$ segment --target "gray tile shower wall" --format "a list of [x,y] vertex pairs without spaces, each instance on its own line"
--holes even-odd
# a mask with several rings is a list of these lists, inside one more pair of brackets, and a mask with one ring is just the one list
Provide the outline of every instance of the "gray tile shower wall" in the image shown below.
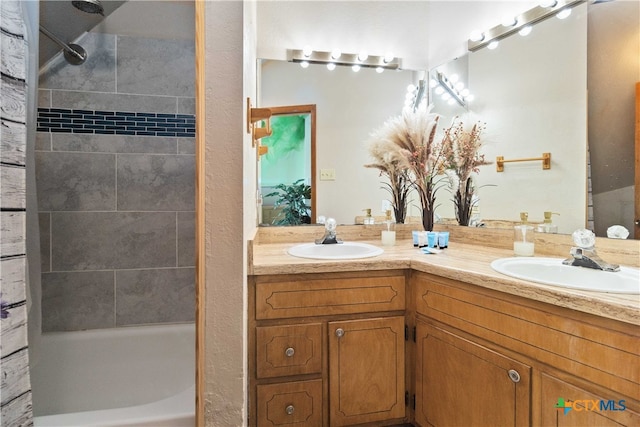
[[88,33],[78,41],[89,53],[85,64],[73,67],[62,60],[48,64],[40,79],[38,130],[36,145],[36,171],[42,258],[42,298],[43,332],[65,331],[160,323],[189,322],[195,319],[195,102],[194,95],[195,69],[193,41],[152,39],[108,34]]

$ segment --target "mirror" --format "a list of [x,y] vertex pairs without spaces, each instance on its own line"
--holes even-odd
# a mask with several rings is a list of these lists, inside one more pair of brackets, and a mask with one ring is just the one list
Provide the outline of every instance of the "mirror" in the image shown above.
[[[324,120],[331,120],[326,131],[318,131],[317,159],[319,168],[334,168],[336,172],[336,181],[319,181],[317,191],[319,214],[335,216],[340,223],[353,223],[354,216],[361,215],[364,208],[372,208],[375,214],[381,214],[381,201],[388,197],[380,188],[377,172],[360,167],[369,160],[366,148],[366,141],[370,132],[381,125],[389,117],[400,113],[407,83],[414,83],[424,75],[418,72],[409,72],[409,77],[402,83],[397,85],[393,92],[387,90],[392,84],[377,85],[374,81],[366,85],[371,93],[379,95],[372,99],[362,91],[355,89],[353,76],[341,81],[337,74],[331,74],[322,66],[310,67],[305,70],[294,64],[276,61],[270,62],[292,68],[288,71],[304,84],[296,88],[290,87],[293,82],[289,74],[263,72],[259,84],[260,88],[267,84],[273,86],[283,85],[284,90],[280,95],[274,94],[276,101],[267,100],[264,91],[260,91],[261,96],[260,105],[280,105],[296,103],[316,103],[318,93],[325,95],[323,88],[328,86],[330,91],[336,88],[347,96],[338,104],[318,104],[318,123]],[[624,22],[627,27],[630,20],[635,35],[627,36],[626,49],[634,55],[625,55],[625,69],[637,79],[638,73],[638,4],[634,2],[610,2],[593,5],[588,3],[589,13],[588,37],[589,41],[589,62],[593,58],[601,58],[606,61],[611,61],[611,57],[604,54],[605,47],[601,43],[607,43],[606,49],[610,51],[612,46],[617,46],[621,43],[609,38],[602,39],[602,33],[615,33],[609,29],[613,25],[620,25],[621,21],[610,17],[604,12],[612,8],[627,8],[622,13],[625,17]],[[622,140],[627,150],[618,160],[608,159],[604,162],[609,166],[608,176],[617,177],[617,164],[624,165],[625,171],[628,167],[628,159],[633,159],[633,152],[629,155],[628,149],[633,150],[633,143],[626,139]],[[570,185],[574,173],[563,177],[539,190],[550,194],[558,191],[565,192],[564,186]],[[633,104],[621,111],[618,105],[627,105],[627,98],[616,97],[609,102],[617,108],[613,110],[619,116],[633,114]],[[542,201],[540,205],[527,208],[533,221],[540,221],[549,203]],[[504,168],[508,171],[499,176],[507,181],[516,164],[518,169],[538,166],[537,163],[510,163]],[[345,117],[353,117],[365,111],[369,119],[359,131],[355,130],[355,120],[347,121]],[[598,163],[605,147],[596,152],[593,146],[595,137],[590,133],[589,137],[592,147],[592,163]],[[440,210],[446,207],[453,209],[448,202],[448,194],[440,195],[442,204],[437,213],[443,216],[453,217]],[[548,63],[542,75],[549,79],[557,77],[554,65]],[[343,190],[354,203],[340,203],[343,199],[336,195],[336,190]],[[547,123],[538,123],[535,127],[543,127],[551,124],[557,128],[563,126],[556,119],[548,119]],[[589,104],[593,101],[591,64],[589,64]],[[482,217],[489,219],[488,202],[480,205]],[[599,218],[604,218],[605,223],[615,223],[619,220],[606,213]],[[499,216],[494,219],[502,219],[518,220],[517,211],[515,216],[511,213]],[[603,24],[599,26],[592,25],[591,18],[602,15]],[[579,177],[584,184],[581,190],[576,190],[586,199],[587,180]],[[593,76],[612,89],[612,79]],[[549,86],[542,82],[540,95],[550,92]],[[523,184],[520,198],[525,197],[530,184]],[[409,215],[419,216],[418,210],[410,204]],[[534,27],[534,33],[542,31],[541,23]],[[626,191],[629,187],[633,193],[633,183],[623,185]],[[563,163],[563,169],[577,162],[573,157],[571,164]],[[515,205],[512,199],[504,202],[505,206]],[[493,188],[487,188],[482,197],[485,198]],[[365,102],[359,106],[354,105],[359,98]],[[562,170],[554,164],[550,172]],[[327,211],[340,206],[341,212]],[[485,175],[486,169],[494,166],[485,166],[480,175]],[[527,78],[528,73],[519,75],[520,80]],[[633,207],[634,203],[627,198],[627,205]],[[560,229],[560,233],[567,233],[573,230]],[[543,99],[538,99],[538,108],[543,104]],[[337,164],[344,165],[346,169],[338,169]],[[552,149],[552,162],[557,160]],[[561,217],[554,217],[554,223],[560,221]],[[517,34],[510,38],[524,39]],[[344,172],[349,179],[342,181]],[[507,156],[506,152],[492,154]],[[607,109],[603,106],[600,111],[600,115]],[[531,155],[538,156],[542,153],[537,151]],[[585,212],[587,203],[581,203]],[[586,218],[586,214],[577,214],[582,218]],[[324,151],[324,144],[328,144],[327,151]],[[354,74],[345,68],[344,72]],[[480,103],[480,99],[476,94],[476,100]],[[566,219],[574,217],[567,214]],[[628,8],[635,8],[629,13]],[[604,235],[597,230],[597,235]],[[291,100],[285,98],[293,95]],[[492,187],[498,191],[500,187]],[[594,198],[599,197],[594,192]],[[591,117],[589,124],[593,122]]]
[[[367,148],[367,139],[372,131],[383,124],[388,118],[400,114],[404,103],[407,86],[425,74],[407,70],[398,71],[388,70],[381,73],[365,68],[356,73],[349,67],[337,67],[332,71],[321,65],[312,65],[305,69],[298,64],[272,60],[260,60],[259,65],[260,75],[259,90],[259,105],[266,107],[288,105],[315,104],[317,117],[316,124],[316,163],[318,180],[315,186],[316,197],[315,214],[335,218],[339,224],[354,224],[356,216],[364,215],[363,209],[371,208],[373,215],[383,216],[383,203],[388,197],[388,193],[381,188],[378,172],[363,166],[370,161]],[[417,208],[413,214],[410,210],[408,215],[419,215]]]
[[[575,8],[571,15],[562,21],[553,17],[534,25],[531,33],[526,38],[516,34],[501,40],[496,49],[484,48],[430,71],[430,80],[436,72],[467,77],[465,84],[474,96],[464,120],[470,125],[478,121],[486,124],[481,151],[493,165],[482,166],[474,178],[479,198],[476,215],[483,219],[507,219],[518,221],[521,212],[528,212],[530,222],[542,223],[544,211],[560,213],[552,218],[560,233],[569,233],[586,226],[587,148],[586,34],[587,30],[586,3]],[[443,124],[451,121],[451,106],[441,106],[440,97],[433,94],[434,111],[443,115]],[[543,169],[542,160],[518,161],[524,159],[541,158],[544,153],[551,153],[551,169]],[[452,218],[453,208],[444,202],[438,214]],[[499,155],[507,161],[502,172],[497,171],[496,160]]]
[[316,179],[315,167],[316,131],[316,105],[311,104],[275,107],[269,107],[271,112],[270,125],[272,134],[261,139],[262,145],[267,147],[267,152],[259,158],[259,188],[263,198],[259,221],[265,225],[299,225],[315,223],[316,199],[315,195]]

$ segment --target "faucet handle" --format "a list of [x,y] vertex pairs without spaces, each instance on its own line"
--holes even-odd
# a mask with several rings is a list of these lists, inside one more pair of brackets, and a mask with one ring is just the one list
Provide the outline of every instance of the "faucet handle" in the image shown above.
[[585,229],[578,229],[572,233],[572,237],[575,244],[579,247],[585,249],[592,249],[595,245],[595,235],[592,231]]
[[337,221],[333,218],[327,218],[325,223],[325,227],[327,231],[333,232],[336,230],[337,226]]

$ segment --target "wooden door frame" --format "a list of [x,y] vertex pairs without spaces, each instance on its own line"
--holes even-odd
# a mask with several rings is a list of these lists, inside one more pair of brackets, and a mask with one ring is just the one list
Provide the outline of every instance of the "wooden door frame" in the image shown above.
[[196,391],[195,400],[195,414],[196,426],[205,426],[205,406],[204,402],[205,394],[204,380],[205,376],[205,270],[205,149],[205,59],[205,1],[195,1],[195,8],[195,107],[196,113],[195,176],[195,226],[196,258],[195,263],[196,313],[196,337],[195,341],[196,351],[195,386]]
[[634,225],[634,239],[640,239],[640,82],[637,82],[635,89],[635,152],[634,175],[634,219],[633,217]]
[[316,213],[317,209],[316,192],[317,183],[316,178],[316,104],[305,104],[303,105],[293,105],[272,107],[268,107],[271,111],[271,117],[281,115],[309,114],[311,117],[311,133],[310,137],[311,151],[311,176],[310,180],[311,192],[311,211],[310,215],[312,224],[316,224]]

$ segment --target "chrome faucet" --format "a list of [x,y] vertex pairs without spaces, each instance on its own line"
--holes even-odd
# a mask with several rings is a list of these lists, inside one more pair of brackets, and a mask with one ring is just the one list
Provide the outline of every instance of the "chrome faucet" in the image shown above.
[[327,218],[325,224],[325,233],[323,237],[315,240],[315,244],[340,244],[344,242],[341,239],[337,238],[336,233],[337,223],[334,218]]
[[583,267],[615,272],[620,270],[619,265],[607,263],[598,256],[594,248],[595,244],[595,234],[589,230],[583,229],[578,229],[572,235],[573,239],[577,247],[572,247],[570,251],[571,258],[565,259],[562,263],[566,265]]

